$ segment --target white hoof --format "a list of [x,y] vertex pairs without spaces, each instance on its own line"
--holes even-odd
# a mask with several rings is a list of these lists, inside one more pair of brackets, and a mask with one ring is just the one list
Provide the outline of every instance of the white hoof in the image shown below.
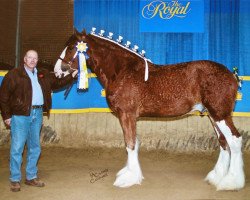
[[117,177],[123,174],[127,171],[127,166],[126,166],[120,170],[116,175],[116,177]]
[[223,175],[220,175],[215,172],[215,170],[213,170],[209,172],[205,179],[205,181],[206,181],[212,185],[217,186],[223,177]]
[[131,170],[126,166],[117,173],[117,175],[116,179],[114,183],[114,187],[115,186],[124,188],[129,187],[133,185],[138,184],[140,185],[142,181],[144,178],[140,170]]
[[206,181],[215,186],[217,186],[222,179],[228,172],[229,165],[230,161],[230,155],[228,151],[227,150],[223,150],[221,146],[220,148],[220,152],[218,160],[213,170],[209,172],[205,180]]
[[129,187],[136,184],[141,184],[143,177],[139,162],[138,157],[139,142],[136,139],[135,149],[133,150],[127,147],[126,149],[128,153],[128,160],[126,166],[119,171],[116,176],[116,179],[114,183],[114,186],[125,188],[125,187]]
[[243,174],[243,176],[231,174],[232,173],[228,173],[219,183],[217,186],[217,190],[219,191],[220,190],[239,190],[243,188],[245,184],[245,179]]

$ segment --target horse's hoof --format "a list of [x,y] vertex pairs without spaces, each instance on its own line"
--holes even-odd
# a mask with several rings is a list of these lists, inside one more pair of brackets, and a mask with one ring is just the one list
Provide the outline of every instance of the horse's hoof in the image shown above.
[[117,173],[117,175],[116,179],[114,183],[114,186],[125,188],[129,187],[133,185],[138,184],[140,185],[142,181],[144,178],[140,170],[130,170],[126,167],[125,167]]
[[217,186],[217,191],[222,190],[239,190],[243,188],[245,184],[245,180],[244,175],[242,176],[238,175],[234,175],[230,173],[228,173],[219,183]]
[[215,172],[215,170],[213,170],[209,172],[205,179],[205,181],[206,181],[210,184],[212,185],[217,186],[222,179],[223,177],[223,175],[220,175]]
[[125,167],[121,169],[116,175],[116,177],[117,177],[127,172],[128,168],[127,170],[127,167]]

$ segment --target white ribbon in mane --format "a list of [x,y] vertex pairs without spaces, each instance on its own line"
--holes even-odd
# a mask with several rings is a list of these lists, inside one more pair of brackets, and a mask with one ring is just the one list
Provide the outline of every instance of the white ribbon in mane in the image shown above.
[[146,58],[144,58],[145,64],[145,73],[144,80],[147,81],[148,79],[149,74],[148,67],[148,63]]

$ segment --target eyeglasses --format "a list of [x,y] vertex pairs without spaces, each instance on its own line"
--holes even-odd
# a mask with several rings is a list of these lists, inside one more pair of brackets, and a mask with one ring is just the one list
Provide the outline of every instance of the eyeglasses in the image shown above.
[[30,60],[34,60],[37,61],[39,59],[35,57],[26,56],[26,59]]

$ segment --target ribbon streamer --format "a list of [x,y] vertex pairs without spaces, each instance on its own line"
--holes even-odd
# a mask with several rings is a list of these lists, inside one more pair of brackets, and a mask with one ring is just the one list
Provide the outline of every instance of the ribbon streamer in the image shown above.
[[144,80],[147,81],[148,79],[149,74],[148,67],[148,63],[146,58],[144,58],[145,64],[145,73]]
[[85,57],[84,53],[80,52],[78,54],[79,63],[78,61],[79,64],[78,69],[78,77],[77,88],[80,89],[87,89],[89,87],[88,80],[88,73],[86,61],[86,57]]
[[77,88],[81,90],[82,89],[86,90],[89,86],[88,81],[88,72],[87,68],[86,59],[88,59],[89,58],[86,52],[88,47],[87,48],[87,44],[82,41],[80,43],[79,41],[77,45],[76,46],[77,50],[75,56],[74,54],[74,59],[77,55],[78,57],[78,77]]

